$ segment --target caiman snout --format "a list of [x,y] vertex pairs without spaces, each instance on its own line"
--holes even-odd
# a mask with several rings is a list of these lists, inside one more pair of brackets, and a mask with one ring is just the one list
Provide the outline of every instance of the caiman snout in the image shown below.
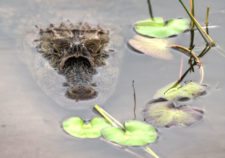
[[74,85],[76,86],[69,87],[66,94],[69,98],[74,99],[77,101],[79,100],[83,100],[95,98],[97,96],[97,92],[89,85],[85,86],[86,85]]

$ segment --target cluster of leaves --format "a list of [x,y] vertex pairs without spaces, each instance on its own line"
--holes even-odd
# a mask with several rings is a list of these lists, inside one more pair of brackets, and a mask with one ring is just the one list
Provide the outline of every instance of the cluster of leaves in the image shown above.
[[156,18],[152,18],[144,20],[139,21],[135,23],[134,27],[135,31],[140,35],[137,35],[131,39],[128,42],[131,47],[138,52],[158,58],[169,60],[167,59],[172,59],[172,55],[169,48],[172,46],[172,42],[168,39],[168,37],[172,37],[178,35],[182,33],[190,28],[190,21],[187,19],[171,19],[167,21],[166,21],[161,17],[154,17]]
[[178,35],[188,29],[190,25],[190,21],[187,19],[171,19],[167,21],[163,21],[165,20],[161,17],[156,17],[154,18],[152,20],[152,18],[136,22],[134,26],[136,32],[141,35],[153,38],[165,38]]
[[63,122],[63,129],[70,135],[77,138],[98,138],[102,136],[107,140],[108,140],[115,143],[126,146],[143,146],[153,142],[157,139],[158,135],[155,128],[147,123],[135,120],[131,120],[124,123],[124,128],[115,127],[111,125],[108,121],[101,117],[95,117],[89,121],[85,123],[80,117],[71,117]]
[[[63,122],[63,129],[69,134],[77,138],[97,138],[102,137],[109,141],[125,146],[145,146],[150,143],[154,143],[158,137],[157,129],[149,124],[153,124],[159,127],[184,126],[188,126],[202,119],[204,114],[203,110],[186,104],[184,101],[188,101],[196,99],[206,93],[207,87],[203,85],[193,82],[186,83],[182,85],[179,79],[178,82],[172,83],[157,91],[153,98],[146,106],[144,110],[144,118],[146,122],[135,120],[126,121],[124,124],[121,124],[110,115],[99,108],[95,106],[96,110],[104,117],[96,117],[87,122],[78,117],[73,117],[68,119]],[[212,44],[204,49],[200,55],[196,56],[193,51],[180,46],[173,47],[171,43],[167,38],[178,35],[188,29],[192,26],[191,30],[194,34],[194,24],[199,29],[200,27],[196,20],[187,10],[184,6],[192,21],[192,25],[188,19],[171,19],[167,21],[160,17],[148,19],[136,22],[134,26],[135,31],[140,34],[129,40],[129,45],[136,51],[162,59],[171,59],[172,55],[168,50],[168,48],[174,48],[186,52],[190,58],[190,63],[194,60],[194,64],[200,64],[199,58],[209,51],[212,45],[214,44],[212,39],[203,31],[199,30],[205,40]],[[150,152],[155,158],[158,156],[148,148],[145,150]],[[191,64],[190,70],[186,71],[189,72],[193,67]],[[182,80],[185,76],[184,74],[181,78]],[[181,3],[183,6],[183,2],[179,0]]]
[[108,140],[116,143],[121,145],[128,146],[142,146],[155,142],[156,138],[157,140],[157,135],[158,135],[155,128],[152,126],[143,122],[135,120],[131,120],[124,123],[124,129],[123,129],[116,127],[106,128],[106,129],[102,131],[103,137]]
[[[129,40],[129,45],[135,50],[144,54],[154,57],[162,59],[172,59],[172,54],[168,51],[172,48],[177,50],[183,53],[189,57],[189,61],[190,67],[180,78],[177,82],[172,83],[161,89],[157,92],[153,98],[147,105],[144,111],[145,120],[150,123],[153,123],[158,126],[162,126],[169,127],[175,125],[182,125],[186,126],[190,125],[198,120],[202,119],[204,113],[202,109],[193,108],[192,106],[184,105],[183,101],[194,99],[206,93],[206,87],[200,84],[194,82],[186,83],[183,85],[180,84],[188,73],[189,72],[194,70],[194,66],[197,65],[199,66],[204,74],[204,70],[201,64],[200,58],[206,54],[215,43],[208,35],[208,30],[204,31],[194,16],[194,0],[190,0],[190,6],[191,14],[188,10],[182,1],[183,0],[179,0],[184,9],[190,17],[191,21],[187,19],[172,19],[165,21],[160,17],[153,17],[150,0],[148,0],[150,19],[148,19],[136,22],[134,26],[135,31],[139,34],[134,37],[135,38]],[[173,45],[168,38],[178,35],[184,32],[189,29],[191,34],[190,44],[190,48],[178,45]],[[198,55],[195,54],[193,50],[194,48],[194,32],[195,26],[200,33],[207,44],[205,49]],[[202,81],[204,77],[202,74],[201,81]],[[207,16],[206,21],[208,21],[208,14]]]
[[[144,112],[145,121],[146,121],[155,125],[169,127],[175,125],[183,125],[187,126],[190,125],[203,117],[204,112],[199,109],[184,105],[179,105],[176,101],[189,100],[200,96],[206,92],[206,87],[193,82],[190,82],[184,85],[178,85],[174,88],[170,88],[172,83],[159,90],[155,95],[153,100],[148,103]],[[158,136],[157,131],[152,125],[146,123],[141,121],[135,120],[126,121],[123,125],[119,126],[114,126],[104,114],[105,118],[99,117],[95,117],[88,121],[84,121],[79,117],[72,117],[68,119],[63,122],[63,129],[69,134],[74,137],[81,138],[93,138],[104,137],[105,139],[118,144],[126,146],[143,146],[155,142]]]
[[172,126],[179,125],[184,126],[188,126],[203,118],[203,114],[204,114],[203,110],[189,106],[184,104],[183,101],[192,100],[201,96],[206,93],[206,86],[198,84],[194,82],[190,82],[183,85],[178,84],[177,86],[170,88],[175,84],[173,83],[172,83],[157,91],[154,97],[152,98],[155,98],[148,103],[147,103],[146,107],[144,110],[144,115],[145,121],[155,124],[157,126],[171,127]]
[[168,100],[178,100],[176,101],[183,100],[189,100],[200,96],[205,94],[207,86],[206,85],[202,85],[195,82],[189,82],[183,85],[179,84],[174,87],[172,86],[176,83],[174,82],[172,83],[171,83],[159,90],[158,90],[154,96],[155,100],[157,98],[164,98]]
[[79,138],[97,138],[101,136],[101,130],[107,127],[108,127],[112,126],[104,119],[100,117],[96,117],[92,119],[91,120],[86,122],[79,117],[71,117],[63,122],[63,128],[66,132],[72,136]]

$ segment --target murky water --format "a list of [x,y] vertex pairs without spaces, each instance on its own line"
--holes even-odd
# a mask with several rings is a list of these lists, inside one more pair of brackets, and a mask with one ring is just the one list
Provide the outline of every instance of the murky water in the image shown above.
[[[61,20],[69,19],[74,22],[79,21],[86,21],[97,24],[102,24],[115,27],[120,29],[121,34],[117,35],[122,37],[126,41],[135,34],[132,28],[132,24],[138,20],[148,18],[148,12],[145,0],[116,0],[112,1],[106,0],[66,0],[62,1],[58,0],[35,0],[31,1],[27,0],[22,0],[18,1],[14,0],[8,1],[4,0],[0,2],[0,69],[1,73],[0,84],[0,101],[1,105],[0,120],[0,157],[11,158],[17,157],[28,158],[61,158],[84,157],[82,158],[105,157],[137,157],[122,149],[98,139],[94,140],[82,140],[73,138],[64,133],[60,126],[61,121],[70,116],[78,115],[85,118],[89,118],[94,115],[90,107],[84,108],[71,109],[64,106],[59,106],[53,98],[49,97],[39,85],[25,60],[20,60],[24,56],[22,44],[26,36],[35,24],[44,26],[51,22],[55,23]],[[225,75],[224,71],[225,63],[225,58],[218,53],[218,49],[213,49],[210,53],[203,58],[206,72],[204,82],[211,86],[208,95],[196,101],[193,105],[205,109],[205,116],[203,120],[192,126],[187,128],[182,128],[176,127],[168,129],[159,129],[160,135],[159,140],[150,146],[163,158],[224,158],[225,154],[225,143],[224,139],[225,133]],[[115,88],[105,101],[100,102],[102,106],[117,119],[123,121],[133,118],[133,97],[131,83],[135,80],[138,107],[137,112],[138,119],[143,120],[141,112],[146,103],[151,99],[156,90],[177,79],[179,69],[180,53],[174,52],[174,60],[170,61],[163,61],[135,53],[126,46],[126,42],[122,43],[125,48],[121,49],[119,53],[123,54],[120,60],[118,77]],[[211,6],[210,25],[215,25],[219,27],[214,29],[210,29],[210,33],[222,49],[225,49],[224,41],[225,39],[225,23],[224,19],[225,11],[225,3],[221,0],[199,0],[196,5],[199,8],[196,11],[198,19],[202,22],[204,21],[205,10],[206,6]],[[179,17],[187,16],[176,0],[164,1],[152,0],[155,16],[162,16],[166,18]],[[188,33],[176,38],[178,43],[188,44]],[[198,36],[198,45],[203,43]],[[198,74],[191,76],[197,79]],[[139,154],[143,157],[148,157],[144,154]]]

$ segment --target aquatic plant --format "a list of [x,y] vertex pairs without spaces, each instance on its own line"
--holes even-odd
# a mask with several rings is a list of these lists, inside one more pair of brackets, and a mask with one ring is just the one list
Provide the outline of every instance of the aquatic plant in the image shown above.
[[124,123],[124,129],[123,129],[116,127],[111,127],[103,129],[102,132],[103,137],[108,140],[116,143],[121,145],[130,146],[142,146],[155,142],[155,141],[157,138],[157,134],[156,129],[152,126],[143,122],[135,120],[131,120]]
[[174,85],[174,82],[173,82],[162,88],[158,90],[154,96],[154,98],[164,98],[170,100],[189,100],[193,98],[195,98],[202,95],[206,93],[206,91],[207,87],[198,83],[194,82],[190,82],[183,84],[184,85],[179,84],[176,86],[172,88],[170,87]]
[[194,123],[202,119],[204,114],[203,110],[191,107],[192,106],[182,105],[176,105],[173,101],[169,101],[165,99],[159,98],[161,99],[156,99],[151,101],[147,104],[145,109],[144,111],[144,115],[145,121],[146,121],[155,125],[158,126],[168,127],[180,125],[178,126],[189,126]]
[[177,35],[184,32],[185,30],[189,29],[190,23],[191,22],[187,19],[172,19],[165,21],[164,21],[162,17],[155,17],[153,20],[152,18],[136,22],[134,26],[136,32],[142,35],[150,37],[159,38],[165,38]]
[[[183,53],[189,57],[189,63],[190,67],[183,73],[177,81],[170,84],[161,89],[155,94],[154,99],[147,103],[146,107],[144,110],[144,115],[145,121],[161,127],[182,126],[188,126],[202,119],[204,114],[203,110],[184,104],[181,101],[189,99],[193,99],[200,96],[206,92],[206,86],[202,85],[203,75],[200,83],[190,82],[183,84],[181,83],[189,72],[194,72],[195,65],[203,69],[203,68],[200,58],[202,58],[211,48],[215,46],[215,43],[209,35],[208,26],[208,19],[209,9],[207,9],[206,23],[206,30],[203,30],[201,26],[194,16],[194,0],[190,0],[191,4],[191,12],[188,11],[182,0],[179,1],[189,16],[191,21],[184,19],[172,19],[166,22],[164,22],[163,18],[154,18],[153,15],[150,0],[148,0],[149,10],[151,19],[140,21],[135,24],[135,30],[140,34],[146,36],[160,38],[160,39],[153,40],[146,37],[136,36],[128,42],[135,49],[145,54],[165,58],[170,58],[170,54],[166,51],[169,44],[163,41],[161,38],[166,38],[181,33],[190,27],[190,43],[189,48],[179,45],[170,45],[169,47],[177,50]],[[91,138],[103,136],[105,139],[117,144],[124,146],[142,146],[144,150],[155,158],[160,158],[148,145],[150,143],[154,143],[158,136],[157,130],[151,125],[141,121],[135,120],[126,121],[123,125],[99,106],[95,104],[94,109],[99,112],[102,117],[99,126],[92,120],[87,124],[81,119],[76,117],[65,121],[63,124],[64,130],[75,137],[86,138]],[[206,43],[206,47],[197,55],[194,51],[194,43],[195,29],[197,29]],[[153,51],[158,50],[165,53],[155,55],[151,52],[151,48]],[[134,114],[136,120],[135,108],[136,110],[136,95],[134,91],[134,101],[135,99]],[[80,132],[82,128],[90,127],[90,129],[84,131],[84,133]],[[93,129],[93,133],[89,136],[87,133]],[[154,45],[160,45],[164,44],[162,48]]]
[[[191,47],[187,48],[183,46],[176,45],[176,48],[182,52],[186,52],[187,55],[188,53],[190,57],[189,60],[189,64],[190,66],[177,81],[171,88],[175,87],[181,82],[182,82],[189,72],[194,72],[194,67],[197,66],[201,68],[202,72],[203,75],[204,73],[204,71],[203,66],[200,59],[201,58],[207,54],[211,49],[211,48],[216,46],[216,44],[214,40],[209,36],[208,25],[209,12],[209,8],[207,8],[206,15],[205,26],[206,24],[206,30],[204,30],[200,24],[193,15],[194,15],[194,0],[190,0],[191,8],[191,12],[189,11],[185,5],[182,0],[179,0],[179,1],[188,15],[192,21],[191,33],[190,40],[190,46]],[[199,32],[204,40],[205,40],[205,48],[197,55],[195,54],[193,50],[194,48],[194,42],[193,44],[194,38],[194,34],[195,34],[194,30],[195,26]],[[203,80],[202,78],[201,81]]]
[[[124,146],[146,146],[147,144],[155,142],[158,136],[156,129],[152,126],[144,122],[135,120],[126,121],[124,124],[122,124],[114,118],[108,113],[99,106],[95,104],[94,108],[96,111],[100,113],[103,117],[95,117],[90,120],[91,121],[86,121],[86,122],[79,117],[72,117],[65,120],[62,124],[62,128],[63,128],[65,132],[74,137],[79,138],[98,138],[102,136],[107,140],[117,143]],[[145,147],[145,151],[150,154],[155,158],[159,158],[155,152],[149,147]]]
[[63,122],[63,128],[65,131],[66,132],[72,136],[79,138],[97,138],[101,136],[101,130],[104,128],[112,126],[105,120],[106,119],[100,117],[96,117],[87,122],[86,122],[79,117],[72,117],[64,121]]
[[173,56],[170,52],[169,48],[172,42],[167,39],[163,39],[149,38],[137,35],[128,41],[130,42],[128,42],[131,47],[137,51],[144,54],[161,59],[169,60],[173,58]]
[[[122,145],[130,146],[145,146],[144,150],[149,154],[155,158],[159,158],[159,156],[148,146],[146,146],[148,143],[155,142],[158,136],[156,130],[153,126],[145,124],[144,122],[133,120],[127,122],[123,125],[98,105],[96,104],[94,107],[95,110],[107,120],[110,122],[113,127],[114,128],[107,128],[103,130],[102,131],[103,136],[107,139]],[[146,136],[148,138],[143,138]]]

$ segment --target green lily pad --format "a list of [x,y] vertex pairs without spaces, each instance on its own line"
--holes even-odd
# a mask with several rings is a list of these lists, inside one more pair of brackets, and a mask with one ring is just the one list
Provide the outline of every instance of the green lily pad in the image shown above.
[[158,17],[153,19],[148,19],[141,21],[136,22],[134,27],[136,31],[136,32],[142,35],[157,38],[166,38],[172,36],[178,35],[178,34],[182,33],[189,28],[190,24],[190,21],[187,19],[171,19],[165,22],[162,17]]
[[176,87],[172,88],[171,88],[174,84],[175,83],[171,83],[166,86],[163,88],[157,91],[154,97],[153,97],[154,99],[159,98],[166,98],[168,100],[179,100],[177,101],[187,100],[198,97],[206,93],[206,91],[207,87],[205,85],[201,85],[197,83],[193,82],[190,82],[183,85],[178,84]]
[[156,129],[152,126],[143,122],[133,120],[131,121],[125,122],[124,126],[125,128],[125,130],[121,129],[122,128],[111,127],[103,129],[102,132],[103,137],[108,140],[115,143],[126,146],[142,146],[155,142],[157,138],[157,134]]
[[79,117],[71,117],[63,122],[63,128],[66,132],[72,136],[79,138],[97,138],[101,136],[101,130],[104,128],[112,126],[104,119],[99,117],[97,117],[93,118],[90,122],[86,123]]
[[175,106],[174,102],[169,101],[164,99],[156,99],[158,100],[154,100],[148,103],[144,111],[144,117],[146,122],[159,126],[169,127],[178,125],[185,126],[189,126],[197,121],[202,119],[203,117],[204,112],[200,109],[194,108],[190,106],[183,105],[178,107]]
[[167,39],[157,39],[149,38],[137,35],[136,36],[128,41],[129,45],[135,50],[144,54],[154,57],[167,60],[172,59],[173,56],[172,55],[169,50],[170,50],[169,47],[170,43],[173,43]]

